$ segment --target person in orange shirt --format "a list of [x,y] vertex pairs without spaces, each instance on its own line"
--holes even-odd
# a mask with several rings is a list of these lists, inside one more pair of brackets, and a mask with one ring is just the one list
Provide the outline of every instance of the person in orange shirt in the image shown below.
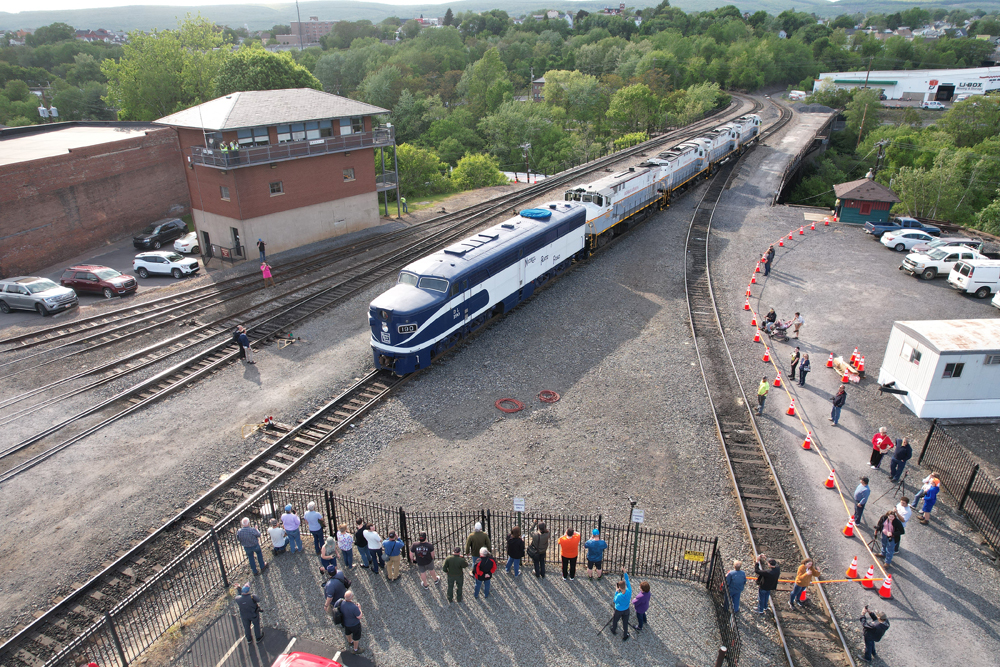
[[575,575],[576,567],[579,551],[581,536],[571,528],[567,530],[565,535],[560,537],[558,541],[561,550],[563,579],[575,580]]

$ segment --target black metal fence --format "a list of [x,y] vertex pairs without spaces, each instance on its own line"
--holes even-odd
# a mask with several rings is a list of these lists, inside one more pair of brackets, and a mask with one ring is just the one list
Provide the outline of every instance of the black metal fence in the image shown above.
[[[436,557],[443,560],[454,546],[462,547],[477,522],[489,536],[497,559],[507,559],[506,538],[513,526],[520,525],[526,535],[538,521],[545,521],[551,535],[546,561],[560,562],[557,538],[571,528],[587,537],[597,527],[609,546],[605,553],[606,571],[626,565],[632,575],[680,579],[707,584],[715,602],[720,631],[734,665],[739,653],[739,637],[734,618],[723,619],[715,589],[721,566],[716,539],[643,528],[640,524],[607,524],[600,515],[561,515],[530,512],[520,513],[480,509],[451,512],[415,512],[318,491],[311,493],[270,489],[249,498],[241,512],[235,512],[195,540],[184,551],[104,615],[92,614],[92,625],[81,630],[67,646],[44,662],[45,667],[72,666],[94,662],[104,667],[127,667],[196,605],[221,593],[225,588],[242,583],[250,572],[246,553],[234,536],[244,515],[262,534],[262,547],[267,549],[267,526],[270,518],[280,516],[286,503],[294,506],[300,517],[309,502],[325,513],[327,534],[334,534],[338,526],[346,524],[353,534],[357,517],[373,523],[383,537],[394,529],[409,547],[421,530],[427,532],[429,540],[436,545]],[[0,659],[0,664],[8,664],[6,658],[16,656],[22,646],[8,645]],[[308,531],[303,527],[305,548],[310,548]]]
[[721,555],[716,551],[712,557],[710,577],[708,583],[708,589],[714,605],[717,623],[719,628],[722,644],[726,649],[725,660],[730,667],[737,667],[741,650],[741,638],[736,615],[732,609],[728,587],[725,580],[725,569]]
[[942,487],[958,501],[958,508],[966,514],[993,549],[1000,550],[1000,486],[986,474],[981,473],[980,467],[965,447],[934,420],[931,425],[917,462],[940,474]]

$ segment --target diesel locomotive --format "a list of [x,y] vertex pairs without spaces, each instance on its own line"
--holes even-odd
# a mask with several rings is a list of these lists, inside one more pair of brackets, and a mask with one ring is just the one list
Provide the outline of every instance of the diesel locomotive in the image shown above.
[[497,316],[504,314],[532,295],[535,290],[570,267],[573,261],[584,259],[633,224],[670,205],[672,198],[686,189],[699,177],[709,177],[721,163],[741,153],[759,138],[761,121],[758,115],[748,115],[714,129],[704,135],[664,151],[636,166],[565,191],[564,200],[521,211],[519,215],[412,263],[401,270],[396,285],[370,303],[369,313],[375,366],[401,376],[429,366],[436,357]]

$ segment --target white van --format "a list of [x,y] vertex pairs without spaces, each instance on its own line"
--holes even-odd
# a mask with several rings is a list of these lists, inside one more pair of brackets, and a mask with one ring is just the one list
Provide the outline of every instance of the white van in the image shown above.
[[963,292],[973,294],[978,298],[986,298],[992,293],[1000,292],[1000,260],[963,260],[958,262],[951,271],[947,281],[950,286]]
[[788,99],[791,101],[800,101],[805,100],[806,96],[805,91],[795,90],[791,90],[788,94]]

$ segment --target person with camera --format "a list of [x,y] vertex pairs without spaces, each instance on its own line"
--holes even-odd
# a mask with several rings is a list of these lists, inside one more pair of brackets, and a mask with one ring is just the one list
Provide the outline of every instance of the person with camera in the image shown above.
[[479,558],[473,568],[473,575],[475,580],[474,597],[478,600],[480,589],[483,587],[485,598],[489,599],[492,576],[498,569],[497,562],[486,547],[482,547],[479,552]]
[[821,574],[810,557],[802,560],[798,568],[789,601],[789,608],[794,609],[796,605],[802,607],[801,595],[806,588],[811,584],[813,580],[819,578]]
[[763,615],[767,612],[770,597],[777,587],[781,570],[776,560],[772,558],[768,559],[766,555],[762,553],[757,558],[754,565],[754,569],[757,576],[758,592],[759,590],[758,603],[756,613]]
[[864,661],[869,662],[877,655],[875,648],[875,643],[880,641],[888,629],[890,625],[884,612],[875,613],[870,611],[867,605],[865,605],[860,619],[863,629],[863,635],[865,646]]
[[[263,638],[263,633],[260,624],[260,608],[258,604],[258,598],[250,593],[250,586],[247,582],[240,590],[241,594],[236,596],[235,601],[239,609],[240,616],[245,632],[245,634],[248,644],[254,644],[254,639],[259,643]],[[253,629],[253,636],[251,633],[251,625]]]
[[337,568],[336,565],[328,565],[326,571],[329,576],[328,582],[324,585],[325,601],[325,609],[329,614],[334,603],[344,597],[351,584],[344,573]]
[[534,574],[537,578],[545,578],[545,563],[550,534],[545,522],[536,521],[534,525],[530,542],[526,552],[529,557],[532,558]]
[[625,567],[622,567],[623,579],[617,583],[613,600],[614,612],[612,622],[611,633],[617,636],[617,626],[620,619],[623,624],[623,642],[629,640],[629,620],[632,590],[628,574]]

